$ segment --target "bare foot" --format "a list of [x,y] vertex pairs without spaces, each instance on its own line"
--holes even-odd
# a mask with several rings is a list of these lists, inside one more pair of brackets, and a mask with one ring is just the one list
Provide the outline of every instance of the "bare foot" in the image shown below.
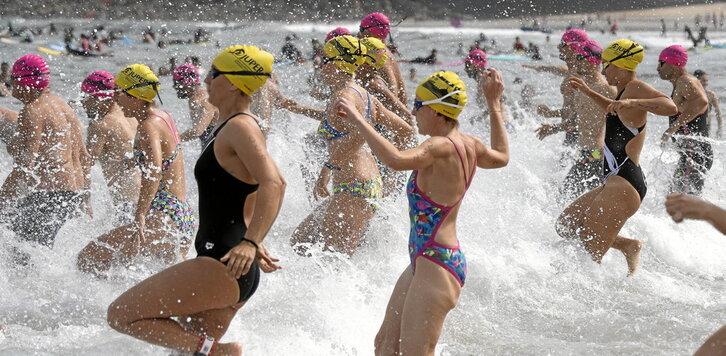
[[217,344],[215,349],[214,356],[221,355],[240,356],[243,354],[243,350],[242,346],[238,343],[231,342],[233,343],[221,343]]
[[627,247],[621,250],[625,256],[629,271],[627,276],[632,276],[638,268],[639,262],[639,257],[643,243],[638,240],[631,240]]

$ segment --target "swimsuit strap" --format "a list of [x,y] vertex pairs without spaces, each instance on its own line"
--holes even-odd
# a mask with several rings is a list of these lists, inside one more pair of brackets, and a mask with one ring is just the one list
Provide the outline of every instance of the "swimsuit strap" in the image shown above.
[[[150,116],[155,116],[160,118],[167,126],[174,136],[175,144],[179,145],[180,141],[178,134],[178,131],[173,121],[173,119],[171,120],[171,124],[161,116],[157,114],[151,112]],[[168,112],[164,111],[167,115],[171,118],[171,116]]]
[[625,90],[626,90],[627,84],[626,87],[623,88],[617,95],[615,99],[615,101],[620,100],[621,97]]
[[[367,93],[367,106],[366,113],[365,117],[371,121],[372,123],[373,121],[371,115],[371,102],[370,93]],[[350,86],[346,86],[345,88],[349,88],[352,89],[358,94],[362,101],[364,100],[363,96],[362,96],[361,92],[354,87]]]
[[[465,190],[464,192],[459,200],[460,201],[462,200],[464,195],[468,189],[470,185],[473,180],[473,176],[475,171],[475,166],[471,168],[471,171],[467,178],[467,174],[465,165],[463,157],[460,150],[451,138],[447,136],[447,137],[454,147],[458,156],[459,157],[465,182]],[[466,150],[465,153],[466,155]],[[475,158],[474,161],[475,163]]]
[[259,128],[259,123],[254,118],[251,114],[244,112],[237,112],[229,117],[216,128],[212,134],[211,138],[209,140],[205,146],[202,150],[202,152],[214,142],[218,133],[231,119],[236,117],[240,115],[246,115],[252,118],[258,126]]

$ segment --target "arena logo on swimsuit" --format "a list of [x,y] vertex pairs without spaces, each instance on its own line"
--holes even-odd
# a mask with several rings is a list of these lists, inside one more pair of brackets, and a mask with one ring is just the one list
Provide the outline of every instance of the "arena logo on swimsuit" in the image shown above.
[[243,48],[240,48],[230,52],[237,57],[236,63],[241,67],[244,67],[243,63],[246,63],[250,65],[254,71],[259,72],[264,72],[264,68],[260,65],[252,58],[248,56]]

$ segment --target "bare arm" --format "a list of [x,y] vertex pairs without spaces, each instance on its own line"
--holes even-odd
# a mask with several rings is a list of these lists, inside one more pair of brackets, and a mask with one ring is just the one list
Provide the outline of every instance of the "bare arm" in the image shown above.
[[696,197],[684,194],[672,194],[667,197],[665,205],[667,211],[671,216],[674,221],[679,223],[686,219],[691,219],[708,221],[722,233],[726,235],[726,210],[715,205],[704,201]]
[[711,103],[716,113],[717,123],[717,137],[721,137],[723,133],[723,123],[722,114],[720,108],[720,102],[718,98],[713,91],[710,91],[709,93],[711,97]]
[[93,158],[89,153],[85,144],[84,145],[82,130],[79,123],[73,114],[69,120],[72,120],[71,124],[75,150],[74,151],[74,155],[78,155],[78,159],[83,176],[83,189],[87,191],[90,195],[90,183],[91,185],[90,176],[91,170],[93,163]]
[[87,150],[90,156],[93,161],[98,160],[102,153],[104,147],[106,143],[106,136],[102,134],[103,128],[102,129],[103,123],[98,122],[94,122],[89,125],[87,134],[86,145]]
[[265,139],[255,123],[248,120],[232,120],[229,126],[236,137],[245,137],[246,139],[225,140],[232,145],[236,155],[259,185],[253,214],[245,238],[252,240],[258,245],[262,243],[279,213],[285,192],[286,183],[275,163],[267,151]]
[[504,112],[500,99],[504,91],[504,84],[500,73],[492,68],[483,77],[480,84],[482,93],[486,96],[489,110],[490,124],[491,148],[487,148],[482,144],[477,144],[477,166],[481,168],[498,168],[506,166],[509,160],[509,153],[508,138],[503,120]]
[[6,179],[0,191],[0,196],[8,198],[14,198],[18,196],[19,191],[24,185],[31,186],[35,183],[31,174],[37,158],[43,131],[43,121],[40,117],[43,113],[31,108],[25,107],[20,113],[18,122],[17,133],[12,143],[15,148],[13,153],[15,161],[11,172]]
[[535,65],[523,64],[522,67],[535,70],[535,71],[549,73],[564,77],[568,75],[569,71],[567,66],[563,66],[541,65]]
[[325,117],[325,110],[323,109],[312,108],[299,104],[294,100],[288,98],[280,104],[280,107],[289,111],[296,114],[303,115],[321,122]]
[[147,119],[141,123],[139,130],[139,137],[137,141],[138,148],[145,154],[145,164],[141,169],[141,184],[135,214],[135,221],[143,227],[145,224],[145,217],[149,209],[161,181],[162,149],[159,135],[157,131],[153,126],[153,120]]
[[197,105],[190,110],[193,123],[191,128],[180,135],[180,139],[183,143],[199,137],[206,129],[219,115],[217,108],[212,105],[205,100],[199,105]]
[[385,84],[385,83],[380,76],[376,75],[369,84],[373,91],[377,92],[383,95],[385,98],[384,102],[390,107],[392,111],[398,113],[403,120],[410,125],[413,125],[414,121],[409,109],[404,102],[401,101]]

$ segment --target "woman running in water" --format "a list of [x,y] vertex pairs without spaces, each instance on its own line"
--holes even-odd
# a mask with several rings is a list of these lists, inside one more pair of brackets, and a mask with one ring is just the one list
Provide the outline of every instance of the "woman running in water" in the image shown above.
[[[331,199],[320,206],[299,225],[293,234],[291,242],[299,254],[306,254],[311,244],[322,243],[325,249],[345,253],[351,256],[359,244],[362,236],[377,207],[376,203],[382,196],[382,181],[374,158],[366,148],[364,139],[355,125],[338,117],[337,113],[331,106],[323,112],[318,134],[326,141],[329,156],[322,168],[313,193],[316,199],[329,197],[328,185],[332,176],[333,195]],[[413,134],[413,129],[396,115],[388,110],[374,97],[355,82],[355,72],[366,59],[366,50],[355,37],[345,35],[332,38],[326,43],[323,50],[325,54],[321,74],[324,81],[332,90],[331,103],[343,98],[353,103],[360,114],[364,116],[371,127],[379,123],[388,128],[396,135],[404,136]]]
[[466,277],[466,262],[457,237],[456,224],[460,203],[472,181],[476,168],[497,168],[506,166],[509,159],[508,141],[502,118],[502,106],[500,101],[504,88],[502,77],[496,70],[490,69],[481,82],[482,90],[487,97],[490,114],[492,148],[488,148],[477,138],[459,132],[457,118],[467,101],[464,83],[454,72],[437,72],[422,82],[417,88],[413,111],[421,133],[432,136],[418,147],[401,152],[371,127],[349,98],[341,98],[335,106],[336,112],[354,123],[376,155],[387,165],[396,170],[413,170],[406,189],[408,197],[411,227],[409,238],[410,264],[401,275],[394,289],[386,311],[385,318],[375,340],[376,355],[433,355],[446,316],[456,305]]
[[626,238],[618,235],[625,222],[638,211],[647,189],[644,175],[639,164],[639,158],[645,139],[645,127],[648,112],[658,115],[669,116],[677,113],[677,107],[669,97],[636,78],[636,67],[644,59],[644,48],[631,40],[623,39],[612,43],[602,52],[603,68],[602,73],[610,85],[617,87],[618,94],[613,101],[590,89],[581,78],[573,77],[568,78],[569,85],[585,94],[608,113],[605,118],[605,144],[604,149],[605,159],[603,167],[605,179],[604,185],[585,193],[563,211],[557,222],[557,230],[560,236],[567,238],[579,238],[594,260],[599,263],[606,252],[612,247],[621,251],[625,255],[629,271],[628,276],[637,270],[642,241]]
[[272,71],[273,55],[252,46],[232,46],[218,54],[205,81],[209,91],[209,99],[225,120],[213,132],[210,142],[203,151],[194,169],[199,192],[200,226],[195,243],[198,257],[175,265],[148,278],[119,296],[108,308],[108,322],[115,330],[145,341],[193,355],[242,355],[242,346],[233,342],[219,343],[236,313],[256,291],[260,277],[259,268],[268,273],[280,268],[266,250],[263,241],[278,214],[284,196],[285,182],[275,163],[267,152],[266,143],[255,116],[250,113],[251,95],[265,83]]
[[195,219],[190,204],[186,201],[184,165],[178,132],[173,119],[168,112],[156,108],[154,100],[159,94],[160,83],[149,67],[141,64],[135,64],[126,67],[115,77],[116,91],[115,99],[127,117],[136,117],[139,123],[134,149],[136,164],[142,173],[141,186],[134,214],[134,223],[114,229],[91,242],[79,253],[77,263],[82,272],[99,273],[107,270],[113,265],[120,262],[128,262],[130,258],[140,253],[157,257],[171,264],[180,254],[184,256],[188,250],[195,227]]

